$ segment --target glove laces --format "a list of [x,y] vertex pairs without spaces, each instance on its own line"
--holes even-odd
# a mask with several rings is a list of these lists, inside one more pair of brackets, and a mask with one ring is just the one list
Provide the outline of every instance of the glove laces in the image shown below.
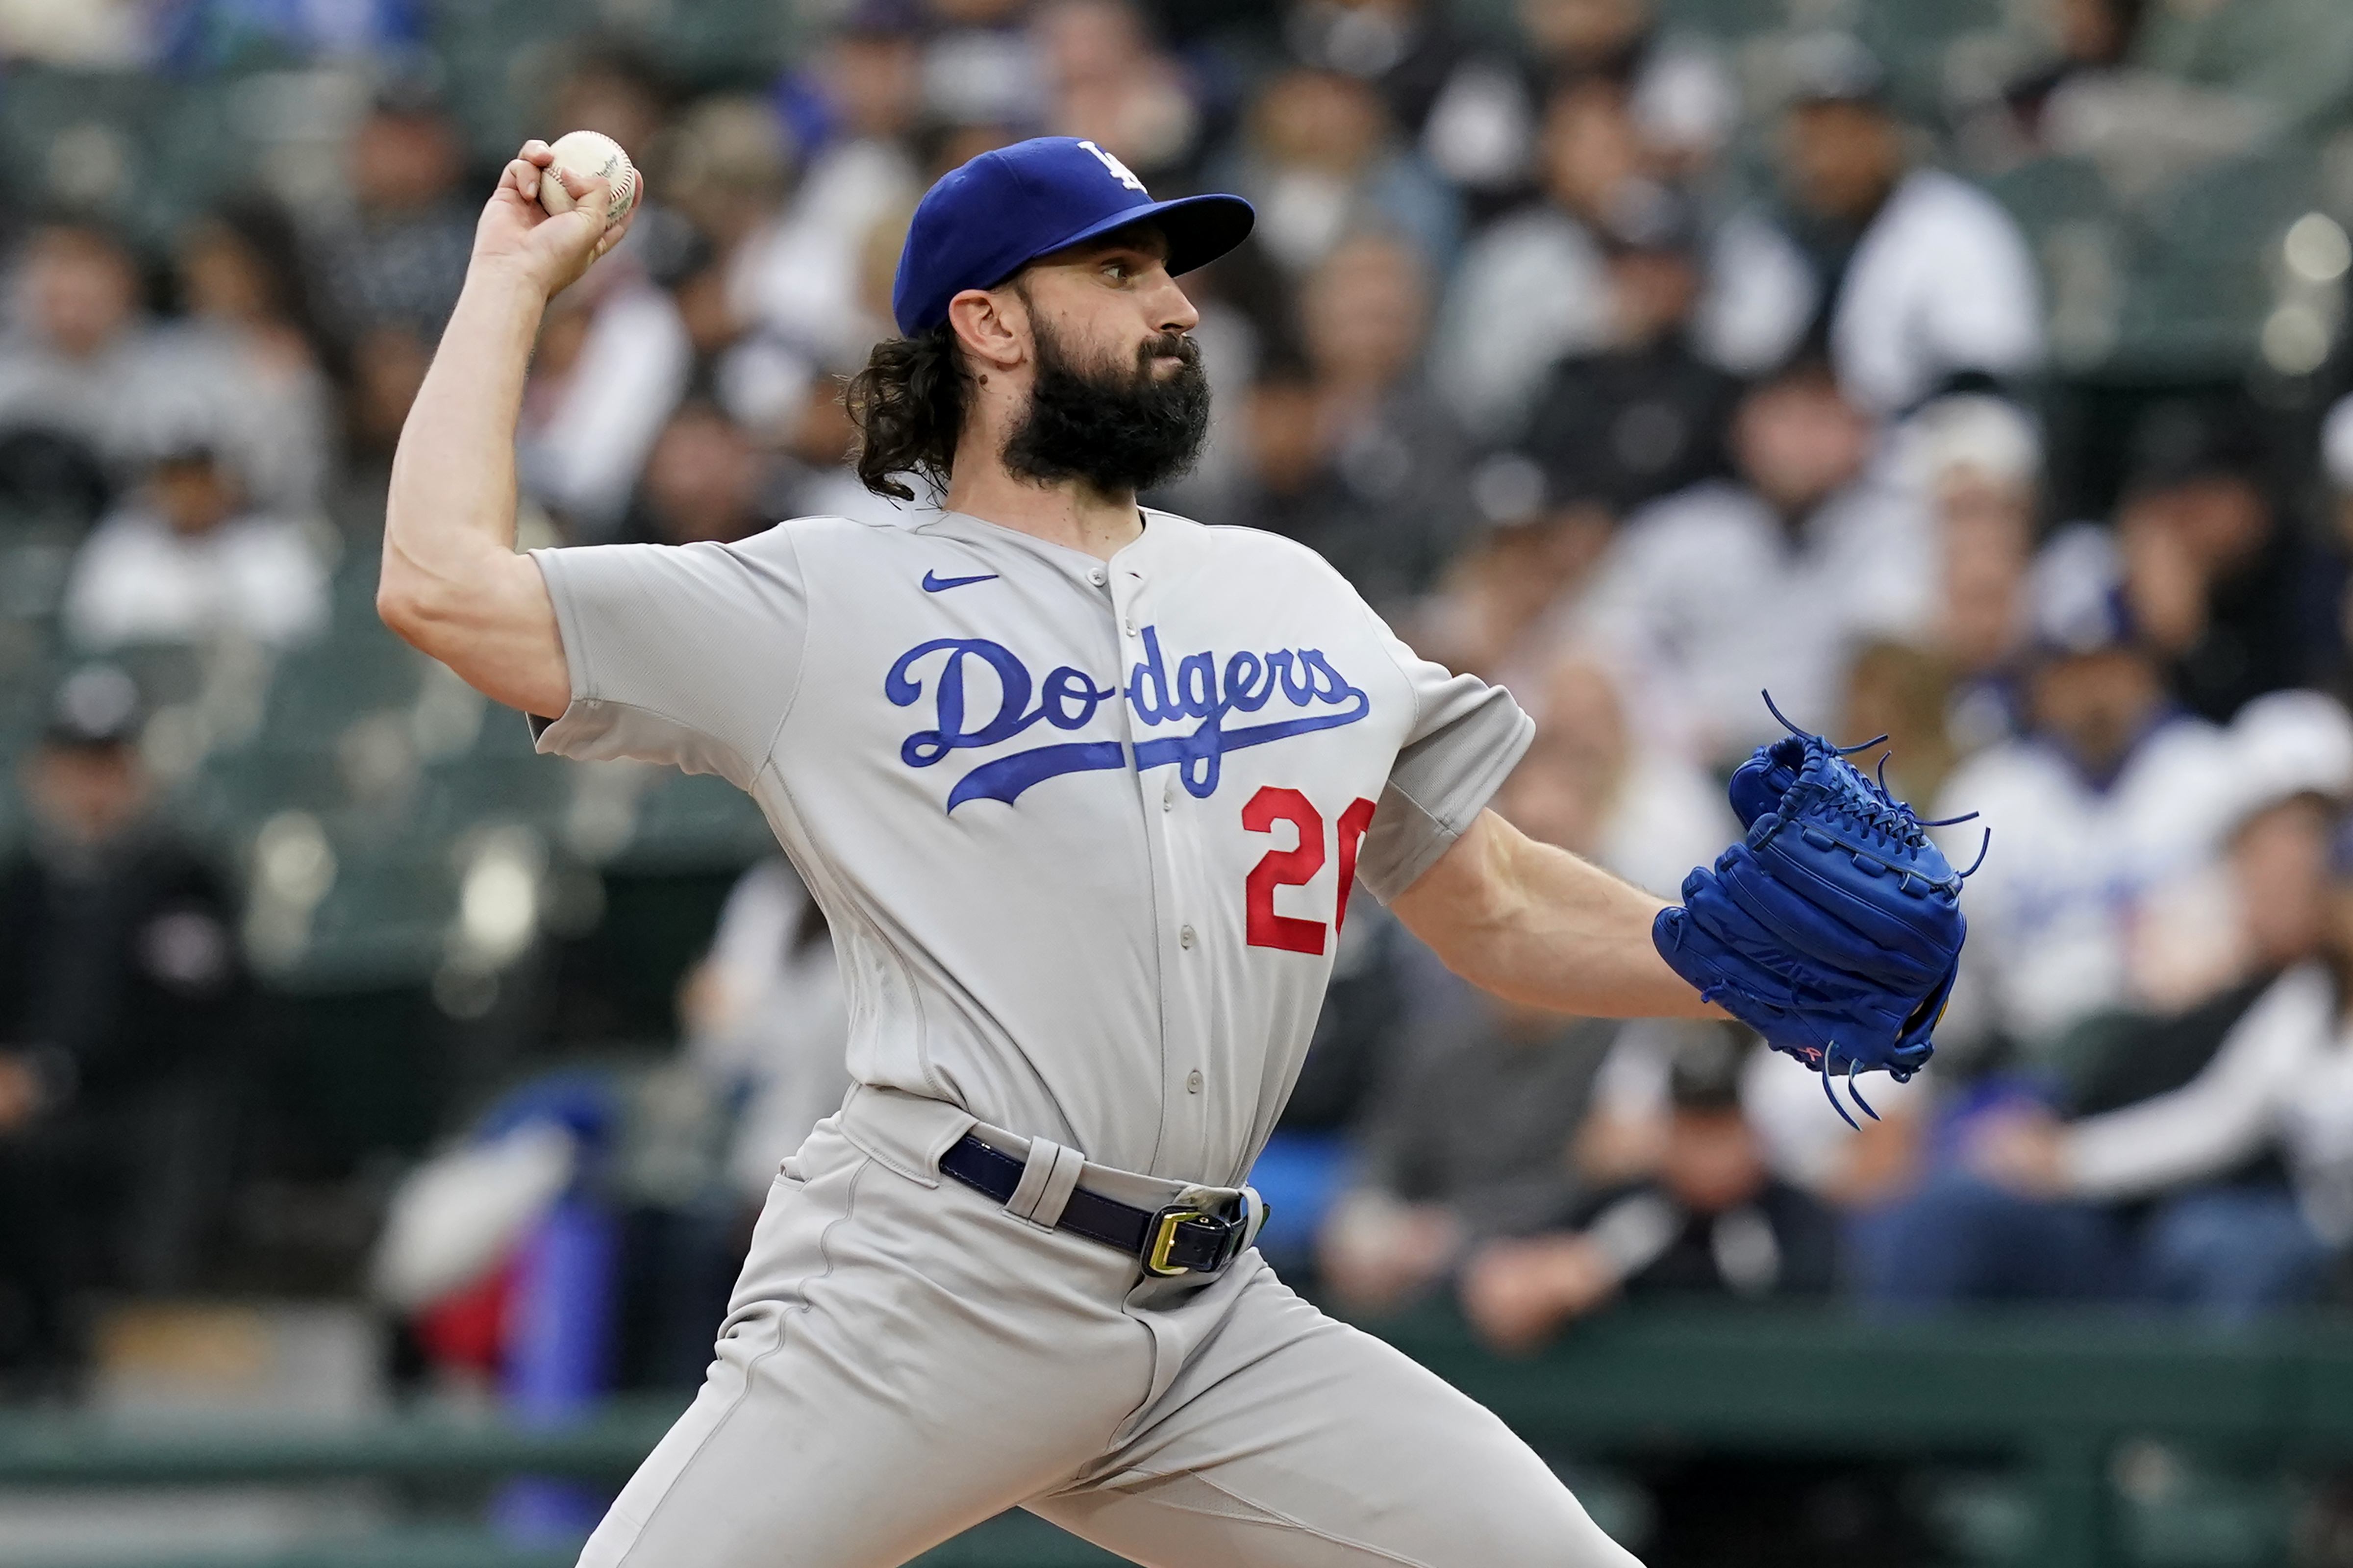
[[[1824,791],[1821,804],[1859,832],[1880,842],[1915,851],[1927,847],[1926,828],[1957,826],[1979,818],[1976,811],[1947,819],[1919,819],[1906,804],[1895,800],[1885,785],[1884,770],[1893,748],[1880,757],[1874,776],[1849,768],[1859,790],[1853,793]],[[1765,690],[1760,692],[1770,714],[1794,736],[1805,741],[1817,738],[1790,721]],[[1957,874],[1964,881],[1980,868],[1990,847],[1990,827],[1986,828],[1978,854],[1968,868]],[[1851,747],[1829,747],[1841,759],[1887,742],[1885,733]]]

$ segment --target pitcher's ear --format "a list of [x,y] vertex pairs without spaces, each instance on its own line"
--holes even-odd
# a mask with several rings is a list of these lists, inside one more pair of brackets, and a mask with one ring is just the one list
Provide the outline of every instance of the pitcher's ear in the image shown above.
[[948,321],[956,337],[972,359],[976,375],[984,374],[984,367],[1008,370],[1021,363],[1029,353],[1029,327],[1026,304],[1016,291],[1008,289],[987,290],[976,289],[960,291],[948,304]]

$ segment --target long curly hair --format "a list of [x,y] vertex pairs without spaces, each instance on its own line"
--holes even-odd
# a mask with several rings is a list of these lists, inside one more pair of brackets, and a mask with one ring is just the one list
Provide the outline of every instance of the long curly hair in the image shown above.
[[913,474],[939,491],[946,489],[974,385],[951,327],[944,322],[915,337],[888,339],[874,346],[864,367],[848,380],[843,401],[858,434],[854,468],[862,485],[875,494],[904,501],[914,500],[914,491],[899,476]]

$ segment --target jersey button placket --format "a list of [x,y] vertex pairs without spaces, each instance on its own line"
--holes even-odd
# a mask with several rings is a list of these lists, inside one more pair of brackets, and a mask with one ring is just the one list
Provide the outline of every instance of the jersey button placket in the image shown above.
[[[1174,976],[1163,973],[1160,1004],[1164,1073],[1161,1109],[1163,1146],[1197,1147],[1202,1140],[1198,1095],[1201,1080],[1198,1068],[1180,1081],[1166,1054],[1174,1043],[1168,1033],[1176,986]],[[1172,893],[1177,884],[1172,818],[1175,780],[1173,770],[1160,780],[1161,823],[1152,822],[1145,795],[1138,803],[1146,805],[1146,833],[1157,862],[1156,916],[1162,922],[1173,920]],[[1135,642],[1145,616],[1137,602],[1144,589],[1143,574],[1124,566],[1103,574],[1125,644],[1123,665],[1131,665],[1137,657]],[[1131,707],[1124,711],[1125,735],[1132,749],[1145,732]],[[1191,949],[1197,939],[1192,926],[1183,925],[1176,935],[1179,949]],[[1171,1092],[1182,1082],[1183,1095]],[[1158,931],[1165,934],[1169,927],[1164,922]]]

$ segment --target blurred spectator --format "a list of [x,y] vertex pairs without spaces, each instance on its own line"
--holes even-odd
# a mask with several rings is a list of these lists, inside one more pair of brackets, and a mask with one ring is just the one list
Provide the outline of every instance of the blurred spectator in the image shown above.
[[1033,122],[1044,100],[1042,66],[1038,43],[1027,26],[1031,0],[926,0],[934,26],[922,55],[922,84],[924,106],[932,117],[945,124],[1023,126]]
[[1895,799],[1924,804],[1936,799],[1957,761],[1947,721],[1951,684],[1948,662],[1936,653],[1903,640],[1883,639],[1862,643],[1848,663],[1838,736],[1852,743],[1884,735],[1884,744],[1859,761],[1874,764],[1882,754],[1886,760],[1880,775]]
[[1468,1017],[1434,1019],[1400,1044],[1399,1059],[1377,1085],[1357,1132],[1359,1161],[1352,1185],[1336,1203],[1317,1241],[1324,1283],[1353,1311],[1380,1311],[1397,1307],[1452,1269],[1465,1247],[1485,1237],[1517,1234],[1552,1218],[1571,1205],[1579,1188],[1568,1152],[1571,1134],[1583,1119],[1593,1079],[1619,1027],[1614,1021],[1571,1018],[1480,995],[1470,1000]]
[[815,1123],[839,1108],[850,1082],[846,1062],[849,1023],[827,920],[786,861],[772,858],[745,871],[727,898],[709,954],[689,978],[683,994],[691,1059],[720,1086],[736,1110],[725,1173],[743,1201],[754,1206],[766,1196],[780,1163],[797,1150]]
[[1507,193],[1525,182],[1534,126],[1529,95],[1512,60],[1475,46],[1440,6],[1423,0],[1307,0],[1293,6],[1284,22],[1284,35],[1297,57],[1311,65],[1363,79],[1377,87],[1394,122],[1430,165],[1456,185],[1491,197]]
[[[1971,938],[1946,1032],[1956,1044],[1994,1029],[2032,1047],[2095,1009],[2131,1003],[2143,984],[2136,939],[2159,890],[2209,864],[2227,824],[2235,764],[2224,733],[2168,702],[2158,662],[2133,633],[2114,549],[2105,534],[2085,525],[2062,533],[2037,562],[2034,593],[2037,647],[2027,681],[2029,733],[1980,752],[1956,771],[1933,811],[1939,817],[1975,810],[1999,828],[2000,844],[1969,884]],[[1977,853],[1974,825],[1951,830],[1946,847],[1966,862]]]
[[2202,416],[2182,408],[2159,408],[2138,433],[2141,453],[2118,512],[2116,532],[2124,561],[2126,595],[2136,625],[2153,649],[2167,659],[2172,690],[2192,710],[2221,722],[2255,695],[2295,684],[2312,672],[2305,589],[2314,567],[2295,531],[2282,525],[2263,478],[2258,437],[2248,423],[2229,413]]
[[865,239],[888,213],[912,209],[923,186],[905,142],[921,106],[921,47],[911,18],[888,3],[860,5],[840,31],[821,45],[797,86],[807,100],[812,134],[803,135],[800,180],[782,208],[766,216],[730,256],[731,290],[739,319],[764,325],[817,362],[861,363],[874,338],[889,331],[889,319],[863,309],[860,277]]
[[707,96],[687,108],[665,141],[666,203],[687,219],[712,245],[723,263],[762,225],[769,223],[789,192],[796,171],[797,143],[789,128],[770,101],[754,95],[724,93]]
[[1738,372],[1754,374],[1803,350],[1828,350],[1848,398],[1874,417],[1894,416],[1969,381],[2017,379],[2036,370],[2042,357],[2042,311],[2033,259],[2013,219],[1986,194],[1933,167],[1913,167],[1906,128],[1886,101],[1883,70],[1854,39],[1829,34],[1792,45],[1796,91],[1780,132],[1781,172],[1788,205],[1778,227],[1751,213],[1721,232],[1711,274],[1717,286],[1703,316],[1703,339],[1715,359]]
[[2261,796],[2233,831],[2229,859],[2253,978],[2189,1011],[2078,1032],[2085,1048],[2065,1060],[2061,1105],[2079,1119],[2065,1124],[2031,1102],[2013,1102],[1963,1122],[1957,1131],[1966,1166],[1940,1175],[1901,1209],[1864,1272],[1867,1288],[1894,1300],[1925,1303],[1999,1297],[2119,1294],[2200,1307],[2234,1320],[2313,1297],[2330,1250],[2353,1239],[2352,1095],[2348,1093],[2337,994],[2348,938],[2346,867],[2332,853],[2342,802],[2337,795],[2295,790]]
[[1722,792],[1704,771],[1676,753],[1651,745],[1630,724],[1619,679],[1597,650],[1573,647],[1556,650],[1552,661],[1521,687],[1534,695],[1530,708],[1539,720],[1536,740],[1498,799],[1498,808],[1525,833],[1586,857],[1636,886],[1666,897],[1673,897],[1692,868],[1713,860],[1739,833]]
[[332,322],[348,339],[373,329],[393,325],[436,342],[462,286],[479,209],[459,188],[465,171],[464,143],[430,84],[409,77],[387,86],[350,135],[347,183],[354,205],[319,234],[311,257],[316,293]]
[[577,284],[550,304],[525,391],[516,449],[522,491],[568,521],[575,542],[596,542],[613,537],[664,422],[688,386],[695,350],[677,301],[641,270],[623,265]]
[[1227,514],[1230,521],[1284,533],[1321,552],[1377,608],[1392,612],[1430,588],[1462,538],[1461,491],[1468,448],[1446,410],[1419,375],[1430,316],[1429,271],[1419,253],[1397,240],[1368,235],[1351,238],[1335,247],[1301,286],[1298,305],[1307,363],[1264,365],[1245,403],[1245,482]]
[[1573,597],[1608,552],[1616,521],[1607,510],[1592,503],[1550,506],[1541,472],[1527,458],[1507,453],[1492,456],[1472,471],[1473,502],[1494,501],[1496,490],[1524,489],[1526,494],[1500,498],[1510,504],[1499,510],[1480,505],[1486,529],[1448,570],[1439,591],[1422,603],[1406,624],[1408,639],[1425,656],[1457,669],[1499,679],[1525,666],[1541,665],[1559,641],[1552,613]]
[[697,232],[683,231],[658,278],[671,298],[690,356],[684,382],[689,395],[703,395],[714,401],[760,445],[769,447],[789,438],[817,373],[807,356],[781,339],[773,330],[743,321],[734,312],[723,257]]
[[[1450,1270],[1466,1245],[1546,1224],[1573,1206],[1582,1185],[1572,1162],[1571,1138],[1586,1118],[1597,1073],[1620,1036],[1650,1027],[1562,1016],[1448,986],[1457,1006],[1433,1008],[1401,1041],[1379,1079],[1359,1130],[1360,1170],[1318,1239],[1324,1280],[1357,1310],[1396,1306]],[[1525,834],[1589,858],[1642,886],[1672,889],[1693,865],[1712,858],[1736,831],[1714,786],[1685,763],[1630,744],[1615,688],[1605,669],[1588,656],[1571,651],[1551,668],[1540,688],[1538,740],[1505,783],[1495,805]]]
[[773,456],[766,483],[765,513],[773,520],[814,515],[838,516],[877,522],[905,521],[911,511],[934,504],[920,492],[913,505],[874,494],[859,480],[852,467],[856,434],[841,401],[842,374],[815,376],[807,384],[782,451]]
[[1520,29],[1535,48],[1539,70],[1553,81],[1594,75],[1625,87],[1632,114],[1646,145],[1678,179],[1701,174],[1735,128],[1740,111],[1739,90],[1712,47],[1661,26],[1654,0],[1518,0]]
[[[555,86],[545,107],[546,122],[556,128],[547,140],[575,129],[592,129],[615,140],[641,169],[651,162],[670,113],[670,89],[644,47],[628,42],[591,42],[576,55]],[[652,199],[667,200],[664,191],[649,190]]]
[[1493,1348],[1519,1353],[1535,1349],[1567,1322],[1626,1294],[1698,1293],[1751,1298],[1826,1294],[1835,1279],[1836,1223],[1818,1200],[1770,1174],[1761,1144],[1742,1112],[1739,1091],[1746,1037],[1727,1026],[1696,1036],[1675,1054],[1670,1081],[1671,1113],[1655,1177],[1585,1201],[1561,1233],[1491,1243],[1473,1256],[1462,1273],[1461,1303],[1476,1334]]
[[1217,178],[1219,184],[1250,198],[1258,209],[1254,242],[1282,273],[1297,279],[1310,272],[1347,237],[1366,232],[1392,232],[1418,246],[1427,265],[1441,270],[1452,261],[1461,219],[1455,196],[1439,179],[1398,148],[1381,98],[1366,82],[1342,72],[1299,67],[1267,82],[1250,107],[1238,159]]
[[751,437],[715,403],[691,397],[670,415],[654,442],[640,479],[630,517],[621,533],[639,542],[676,544],[702,542],[733,542],[768,527],[776,519],[765,516],[763,503],[767,461]]
[[273,512],[298,517],[317,511],[325,497],[327,476],[334,458],[332,396],[314,348],[316,330],[299,268],[299,237],[282,212],[265,205],[228,207],[190,227],[180,238],[175,259],[185,321],[173,332],[173,347],[194,359],[182,376],[206,380],[208,401],[225,423],[224,439],[234,447],[257,504]]
[[1831,723],[1845,659],[1857,640],[1874,636],[1902,637],[1929,620],[1936,590],[1934,542],[1923,501],[1895,464],[1873,460],[1873,429],[1819,361],[1803,363],[1752,389],[1738,405],[1731,440],[1738,478],[1706,483],[1654,503],[1630,520],[1567,617],[1581,637],[1628,661],[1637,710],[1653,733],[1710,762],[1729,763],[1782,731],[1757,694],[1764,688],[1795,722]]
[[1130,0],[1051,0],[1040,9],[1033,25],[1051,92],[1044,123],[1048,132],[1090,139],[1150,183],[1183,169],[1196,153],[1203,121],[1190,84],[1178,62],[1155,47],[1145,16]]
[[167,351],[142,309],[142,282],[136,263],[116,237],[96,225],[60,221],[36,230],[17,266],[13,328],[0,346],[0,427],[46,430],[77,442],[113,468],[133,466],[152,435],[173,376]]
[[1611,300],[1607,267],[1595,234],[1617,214],[1655,204],[1659,194],[1643,180],[1647,159],[1620,89],[1604,79],[1576,79],[1553,93],[1546,106],[1540,140],[1542,199],[1498,220],[1468,244],[1441,315],[1432,376],[1440,390],[1474,434],[1492,442],[1508,439],[1518,431],[1551,363],[1563,355],[1598,351],[1609,340]]
[[2271,807],[2306,796],[2334,802],[2353,792],[2353,720],[2339,701],[2316,691],[2271,693],[2246,705],[2224,734],[2234,767],[2222,817],[2228,855],[2216,854],[2201,870],[2165,881],[2140,911],[2136,937],[2137,997],[2143,1006],[2169,1013],[2193,1006],[2263,969],[2263,954],[2279,945],[2274,921],[2300,931],[2293,907],[2266,910],[2248,908],[2250,899],[2295,904],[2298,883],[2289,876],[2282,892],[2257,891],[2277,879],[2282,849],[2295,847],[2295,813],[2273,814]]
[[1697,355],[1689,331],[1701,281],[1694,255],[1694,216],[1680,199],[1651,186],[1652,199],[1620,203],[1599,234],[1607,261],[1608,339],[1596,352],[1568,356],[1555,363],[1535,397],[1523,447],[1545,468],[1549,498],[1597,502],[1620,517],[1654,499],[1721,474],[1727,464],[1722,443],[1739,389],[1732,377]]
[[327,569],[303,524],[252,508],[241,475],[227,454],[212,445],[183,442],[165,450],[151,464],[140,490],[90,533],[75,560],[62,610],[66,630],[85,649],[101,650],[135,643],[195,643],[227,635],[269,645],[291,645],[322,633],[330,613]]
[[[1951,685],[1947,722],[1950,742],[1963,751],[1975,751],[2019,729],[2019,665],[2031,635],[2027,584],[2032,557],[2042,456],[2040,437],[2016,405],[1989,395],[1957,395],[1936,400],[1907,424],[1905,435],[1913,463],[1934,502],[1941,554],[1943,601],[1932,638]],[[1887,725],[1865,721],[1854,732],[1873,733]],[[1910,778],[1909,763],[1898,762],[1897,776]],[[1926,800],[1934,792],[1921,789],[1905,798]]]
[[137,690],[121,671],[92,666],[59,687],[45,737],[26,762],[22,782],[37,830],[28,847],[0,866],[0,1366],[55,1364],[71,1353],[64,1309],[70,1293],[85,1288],[186,1289],[193,1284],[227,1139],[215,1115],[224,1103],[224,1052],[233,1037],[242,982],[228,898],[223,883],[148,809],[149,789],[135,747],[140,718]]
[[2082,102],[2114,84],[2129,54],[2148,0],[2046,0],[2041,8],[2056,51],[1986,99],[1963,110],[1956,135],[1977,166],[1991,170],[2005,169],[2057,143],[2070,151],[2072,122],[2080,120]]

